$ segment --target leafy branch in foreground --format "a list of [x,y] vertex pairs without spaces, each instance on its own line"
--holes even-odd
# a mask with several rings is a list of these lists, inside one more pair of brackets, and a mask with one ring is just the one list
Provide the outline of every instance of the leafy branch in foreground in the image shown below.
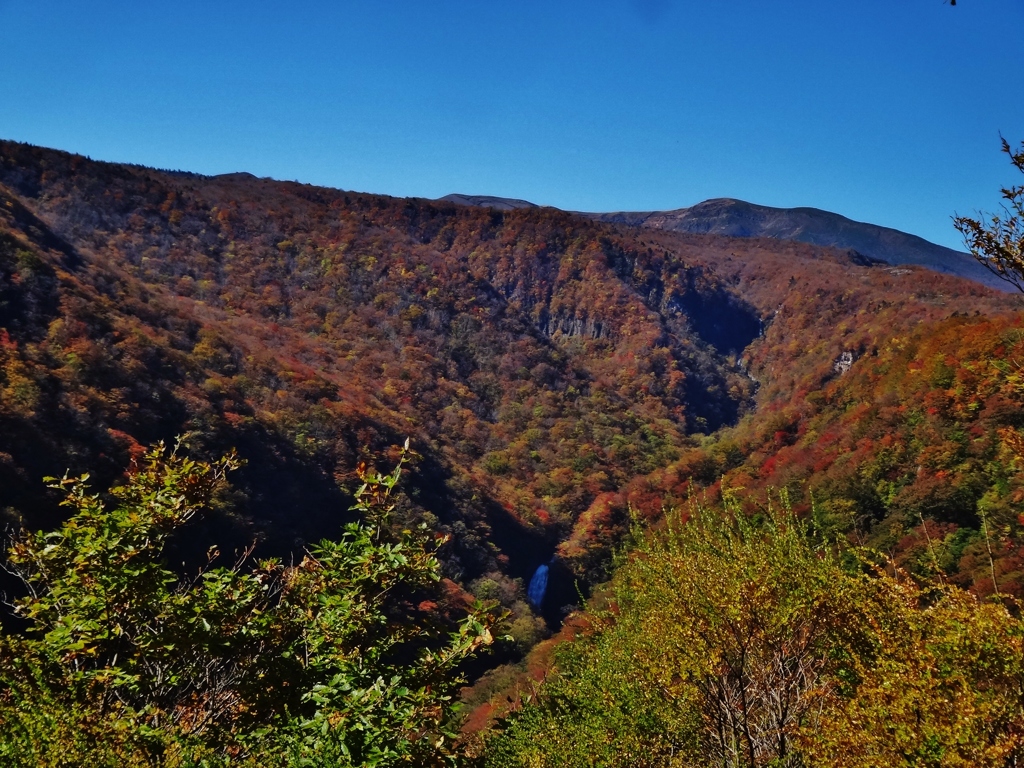
[[[988,224],[979,219],[960,216],[954,216],[954,225],[964,237],[965,242],[975,259],[997,276],[1024,293],[1024,185],[1001,188],[1004,216],[992,215]],[[1013,150],[1006,140],[1002,138],[1002,151],[1008,155],[1013,166],[1024,174],[1024,142],[1018,150]]]
[[449,730],[458,665],[491,641],[489,615],[474,609],[460,624],[415,609],[439,590],[440,564],[424,536],[388,527],[392,495],[405,464],[408,444],[392,474],[384,475],[361,466],[355,508],[364,520],[347,526],[338,541],[321,541],[295,565],[244,557],[231,567],[219,567],[215,550],[200,572],[186,577],[167,569],[164,554],[170,540],[206,509],[239,461],[232,454],[212,463],[191,460],[159,444],[141,459],[108,504],[87,489],[87,476],[53,481],[73,514],[59,530],[20,535],[9,548],[9,568],[22,579],[30,594],[16,602],[16,612],[29,622],[27,636],[0,637],[0,755],[8,765],[53,766],[90,761],[100,765],[339,765],[448,764],[456,755]]

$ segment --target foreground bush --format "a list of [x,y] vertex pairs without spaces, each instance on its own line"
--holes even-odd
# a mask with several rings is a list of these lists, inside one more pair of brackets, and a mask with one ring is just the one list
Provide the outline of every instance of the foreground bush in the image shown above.
[[488,746],[487,766],[717,766],[730,767],[1009,766],[1024,760],[1024,626],[1000,602],[982,603],[968,593],[939,584],[923,586],[866,565],[862,557],[845,564],[829,547],[815,546],[803,525],[786,512],[769,512],[757,520],[746,519],[729,502],[723,511],[694,507],[685,515],[670,515],[668,529],[647,537],[614,579],[612,609],[592,621],[593,630],[563,647],[539,697],[507,720]]
[[10,546],[8,564],[30,591],[15,609],[30,625],[26,636],[0,638],[0,763],[13,766],[258,765],[443,765],[456,759],[449,728],[457,665],[491,640],[485,615],[474,612],[450,636],[437,618],[416,609],[429,597],[437,598],[440,564],[425,541],[410,532],[393,533],[388,524],[390,495],[399,478],[403,462],[388,476],[361,469],[364,484],[355,495],[362,521],[348,526],[339,541],[322,541],[294,566],[273,559],[219,567],[216,551],[201,571],[184,577],[168,569],[163,558],[170,539],[205,510],[237,463],[231,455],[215,463],[196,462],[159,447],[147,454],[107,504],[87,491],[86,477],[60,480],[72,516],[58,531],[22,535]]

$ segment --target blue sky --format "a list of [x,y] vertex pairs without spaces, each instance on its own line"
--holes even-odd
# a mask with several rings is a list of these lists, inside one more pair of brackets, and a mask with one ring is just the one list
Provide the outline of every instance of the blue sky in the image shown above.
[[1024,1],[962,0],[953,8],[937,0],[800,0],[705,2],[662,0],[608,0],[541,2],[302,2],[117,2],[0,0],[0,137],[78,152],[95,158],[210,173],[237,171],[370,192],[435,197],[454,191],[517,197],[574,210],[639,210],[676,208],[723,195],[775,206],[809,205],[908,231],[952,247],[961,245],[948,217],[996,207],[999,185],[1018,182],[998,148],[1000,131],[1013,143],[1024,140]]

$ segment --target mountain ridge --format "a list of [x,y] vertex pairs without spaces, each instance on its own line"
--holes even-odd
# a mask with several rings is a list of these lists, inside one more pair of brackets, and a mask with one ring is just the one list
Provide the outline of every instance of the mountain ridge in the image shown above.
[[[453,536],[445,556],[447,573],[468,586],[480,577],[525,580],[555,553],[584,580],[599,580],[633,510],[647,516],[688,498],[683,476],[711,486],[749,450],[706,456],[708,434],[749,417],[756,436],[742,443],[763,457],[783,446],[802,411],[783,424],[778,409],[836,381],[838,361],[853,369],[914,328],[979,311],[1001,316],[1019,305],[982,285],[915,267],[882,267],[854,251],[790,241],[669,231],[600,221],[548,207],[493,208],[365,194],[235,174],[207,178],[100,161],[10,142],[0,142],[0,516],[35,527],[50,525],[61,512],[35,478],[89,470],[101,488],[113,482],[139,447],[190,432],[201,456],[236,446],[249,464],[238,473],[232,543],[258,538],[288,553],[335,531],[351,498],[343,491],[365,451],[381,453],[409,437],[422,459],[409,478],[403,518]],[[573,581],[553,567],[548,589],[567,587],[543,611],[553,621],[577,596]]]
[[[893,266],[918,265],[940,273],[966,278],[1001,291],[1013,291],[1008,284],[987,270],[968,254],[933,243],[919,236],[889,227],[854,220],[836,213],[809,206],[781,208],[751,203],[733,198],[712,198],[688,207],[656,211],[575,212],[579,215],[603,222],[659,230],[749,238],[763,237],[855,251],[869,259]],[[528,201],[489,196],[452,194],[440,199],[458,204],[507,209],[534,206]]]
[[812,207],[779,208],[755,204],[731,198],[715,198],[681,209],[651,212],[617,212],[601,214],[583,214],[602,221],[673,231],[746,237],[764,237],[805,242],[816,245],[853,249],[869,257],[894,266],[921,265],[938,272],[967,278],[1000,290],[1011,290],[1008,285],[983,267],[968,254],[938,245],[918,236],[889,227],[853,220],[836,213]]

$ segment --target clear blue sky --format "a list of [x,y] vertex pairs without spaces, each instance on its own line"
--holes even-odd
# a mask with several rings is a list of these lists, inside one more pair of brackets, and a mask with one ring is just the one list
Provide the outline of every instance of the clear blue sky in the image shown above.
[[209,173],[236,171],[369,192],[434,197],[454,191],[509,196],[576,210],[665,210],[724,195],[775,206],[811,205],[912,232],[955,248],[961,245],[948,217],[996,207],[999,186],[1020,181],[997,148],[1000,131],[1014,143],[1024,139],[1024,0],[963,0],[954,8],[935,0],[709,0],[471,1],[258,2],[0,0],[0,137],[79,152],[97,158]]

